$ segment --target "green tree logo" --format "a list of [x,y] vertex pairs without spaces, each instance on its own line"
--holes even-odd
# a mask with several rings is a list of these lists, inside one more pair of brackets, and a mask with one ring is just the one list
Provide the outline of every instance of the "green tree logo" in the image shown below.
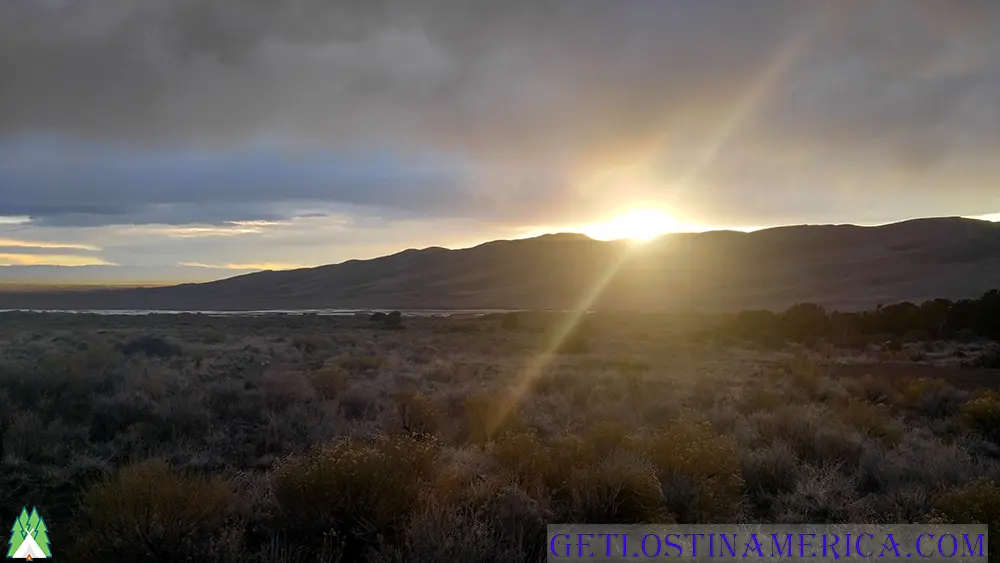
[[21,512],[12,525],[7,558],[31,560],[51,557],[46,524],[34,506],[30,514],[24,506]]

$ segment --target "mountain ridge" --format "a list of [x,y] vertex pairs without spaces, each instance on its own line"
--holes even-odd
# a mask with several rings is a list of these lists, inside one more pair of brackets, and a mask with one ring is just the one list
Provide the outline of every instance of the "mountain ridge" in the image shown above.
[[0,292],[0,309],[139,309],[162,310],[360,309],[513,309],[678,310],[729,311],[750,308],[784,308],[796,302],[809,301],[844,309],[861,308],[880,303],[946,298],[972,298],[1000,284],[1000,223],[954,217],[936,217],[872,226],[843,224],[781,226],[749,232],[725,231],[667,234],[641,245],[622,241],[600,241],[577,233],[554,233],[530,238],[489,241],[466,249],[412,248],[381,257],[289,270],[255,272],[212,281],[150,288],[96,289],[56,292]]

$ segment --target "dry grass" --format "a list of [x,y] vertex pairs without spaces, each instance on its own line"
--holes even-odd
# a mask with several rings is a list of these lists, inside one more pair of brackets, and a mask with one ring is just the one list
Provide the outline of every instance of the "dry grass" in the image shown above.
[[[106,317],[20,314],[0,320],[0,455],[0,512],[15,514],[26,501],[44,510],[54,545],[65,546],[82,561],[141,561],[213,559],[225,561],[541,561],[545,526],[549,522],[856,522],[954,520],[997,522],[997,485],[991,480],[1000,475],[1000,394],[976,389],[994,380],[981,370],[961,380],[954,365],[937,367],[939,351],[966,350],[979,344],[924,343],[917,354],[904,342],[889,364],[873,362],[871,350],[839,349],[832,342],[767,347],[705,342],[647,315],[596,317],[542,366],[537,361],[559,319],[540,314],[456,319],[406,319],[406,330],[388,331],[366,318],[309,317],[215,318],[194,316]],[[119,532],[113,541],[103,541],[109,528]]]

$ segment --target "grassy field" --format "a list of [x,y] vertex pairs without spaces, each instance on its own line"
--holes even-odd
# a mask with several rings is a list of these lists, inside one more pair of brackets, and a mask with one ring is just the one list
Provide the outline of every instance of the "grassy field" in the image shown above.
[[406,318],[396,331],[363,317],[213,318],[195,315],[132,317],[0,313],[1,521],[35,505],[47,521],[54,557],[80,562],[226,561],[542,561],[545,524],[559,522],[810,523],[950,522],[1000,523],[1000,370],[962,367],[988,350],[984,342],[867,342],[844,350],[827,343],[761,345],[708,339],[681,323],[650,315],[591,316],[579,330],[561,339],[564,317],[540,314],[470,318]]

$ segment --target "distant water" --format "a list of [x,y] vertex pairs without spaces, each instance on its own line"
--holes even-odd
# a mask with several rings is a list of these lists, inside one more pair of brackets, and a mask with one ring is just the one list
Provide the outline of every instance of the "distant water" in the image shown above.
[[[301,316],[306,315],[329,316],[344,316],[367,315],[377,312],[390,313],[392,309],[317,309],[283,310],[229,311],[207,311],[149,310],[133,309],[111,310],[67,310],[45,309],[0,309],[0,313],[14,312],[48,313],[71,314],[86,314],[108,316],[180,315],[189,314],[220,317],[225,316],[250,317],[269,316]],[[490,314],[511,312],[510,310],[488,309],[469,309],[467,310],[399,310],[404,316],[421,317],[480,316]]]

